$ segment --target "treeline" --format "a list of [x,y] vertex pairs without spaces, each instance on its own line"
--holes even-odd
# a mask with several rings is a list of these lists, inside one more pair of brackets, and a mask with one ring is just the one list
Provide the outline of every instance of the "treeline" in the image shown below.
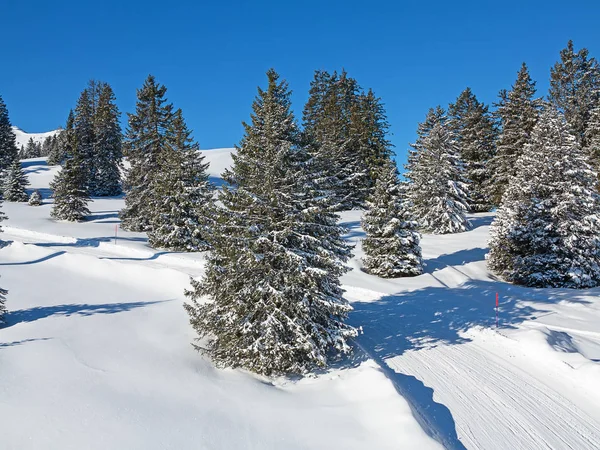
[[424,122],[419,125],[417,141],[413,144],[406,167],[406,198],[411,215],[423,229],[433,233],[450,233],[470,229],[467,212],[483,212],[498,208],[498,213],[492,225],[488,265],[491,271],[508,281],[539,287],[591,287],[600,284],[600,258],[598,184],[597,176],[600,162],[600,67],[585,48],[576,51],[571,41],[560,53],[560,60],[550,70],[550,90],[545,98],[537,96],[536,87],[525,63],[520,69],[511,90],[501,90],[493,112],[479,101],[468,88],[445,110],[439,106],[430,110]]

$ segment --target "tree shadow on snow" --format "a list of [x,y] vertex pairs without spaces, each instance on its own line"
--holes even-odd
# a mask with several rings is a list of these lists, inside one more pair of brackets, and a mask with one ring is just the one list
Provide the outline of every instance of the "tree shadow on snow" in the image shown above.
[[35,260],[20,262],[0,263],[0,266],[10,266],[25,265],[29,265],[38,263],[46,261],[62,255],[66,253],[66,251],[59,251],[52,254],[39,258]]
[[[102,243],[110,243],[115,241],[115,236],[103,236],[105,237],[81,238],[76,238],[76,242],[61,242],[39,243],[35,243],[36,246],[43,247],[98,247]],[[145,237],[127,237],[117,236],[117,241],[121,241],[140,242],[147,243],[148,239]]]
[[[462,333],[473,327],[495,327],[495,295],[499,293],[499,327],[505,329],[514,328],[524,321],[552,313],[544,306],[561,302],[590,303],[582,297],[591,291],[524,288],[501,282],[472,280],[457,288],[430,287],[410,292],[387,295],[374,302],[355,302],[348,322],[357,327],[362,326],[364,333],[357,338],[357,345],[376,361],[401,395],[406,398],[425,431],[448,448],[464,448],[457,436],[455,422],[447,407],[433,400],[433,390],[411,375],[396,372],[387,365],[386,361],[409,351],[431,348],[441,345],[459,345],[471,341]],[[451,260],[458,258],[453,255],[443,255]]]
[[[23,345],[23,344],[31,342],[40,341],[44,341],[52,339],[50,338],[34,338],[30,339],[26,339],[18,341],[6,342],[0,342],[0,350],[4,348]],[[1,325],[0,328],[2,328]]]
[[495,217],[496,216],[489,214],[491,215],[479,216],[469,216],[468,218],[471,224],[471,229],[475,229],[480,227],[483,226],[490,226],[493,221]]
[[65,317],[76,316],[90,316],[98,314],[115,314],[129,311],[139,308],[166,302],[173,300],[163,300],[159,301],[139,302],[103,304],[67,304],[50,306],[36,307],[21,310],[11,311],[8,313],[3,328],[11,327],[19,323],[32,322],[54,316],[61,316]]
[[481,261],[485,259],[485,255],[490,251],[486,248],[474,248],[472,249],[463,250],[450,254],[444,254],[434,258],[424,260],[425,264],[425,273],[431,273],[437,270],[442,269],[448,266],[458,266],[477,261]]

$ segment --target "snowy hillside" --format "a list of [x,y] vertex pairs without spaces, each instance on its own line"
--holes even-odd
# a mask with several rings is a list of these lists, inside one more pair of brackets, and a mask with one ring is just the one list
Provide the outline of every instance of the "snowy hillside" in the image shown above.
[[26,146],[31,137],[36,143],[38,142],[41,144],[48,137],[56,134],[61,130],[56,130],[40,133],[28,133],[22,130],[15,126],[13,126],[12,129],[16,137],[16,142],[19,149],[23,146]]
[[[195,336],[182,305],[189,278],[203,274],[203,254],[179,254],[150,249],[145,234],[120,230],[118,214],[124,203],[122,198],[95,199],[89,206],[93,216],[85,223],[58,223],[49,219],[51,205],[49,184],[58,169],[38,159],[22,161],[32,186],[41,190],[45,201],[41,207],[5,202],[3,208],[8,216],[1,239],[14,242],[0,250],[0,286],[9,290],[7,327],[0,329],[0,421],[3,430],[2,449],[94,449],[117,448],[172,449],[411,449],[448,448],[455,449],[598,448],[600,432],[600,288],[585,291],[522,288],[500,282],[486,271],[485,258],[491,214],[474,215],[472,232],[443,236],[424,235],[422,244],[427,273],[410,279],[383,280],[361,272],[360,210],[342,213],[348,239],[356,244],[351,270],[341,281],[354,308],[349,321],[365,331],[357,340],[354,357],[313,378],[272,381],[234,370],[217,370],[189,345]],[[219,183],[221,171],[231,163],[231,148],[205,151],[212,181]],[[499,328],[495,327],[494,305],[497,292],[500,300]]]

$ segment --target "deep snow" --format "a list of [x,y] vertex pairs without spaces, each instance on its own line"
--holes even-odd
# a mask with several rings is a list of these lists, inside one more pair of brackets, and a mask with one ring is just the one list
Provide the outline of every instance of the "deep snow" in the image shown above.
[[[45,204],[39,207],[5,202],[4,240],[15,241],[0,251],[0,286],[8,289],[9,324],[0,331],[0,425],[3,448],[128,448],[161,449],[278,448],[409,448],[459,448],[488,449],[555,448],[594,449],[600,444],[600,289],[583,291],[520,288],[498,281],[486,271],[484,259],[491,213],[473,216],[474,230],[456,235],[424,236],[422,243],[427,273],[410,279],[384,280],[360,272],[360,211],[343,212],[341,220],[349,229],[347,238],[357,244],[351,270],[342,280],[354,309],[349,320],[365,332],[357,339],[354,358],[336,364],[330,371],[299,380],[266,380],[240,371],[217,370],[189,345],[194,336],[181,305],[189,277],[203,274],[203,254],[172,254],[148,248],[145,234],[116,231],[122,198],[93,199],[91,220],[81,225],[51,221],[48,184],[58,169],[39,159],[22,162],[34,188],[42,189]],[[229,164],[231,149],[205,151],[214,182]],[[500,328],[495,329],[494,304],[496,292],[500,295]]]

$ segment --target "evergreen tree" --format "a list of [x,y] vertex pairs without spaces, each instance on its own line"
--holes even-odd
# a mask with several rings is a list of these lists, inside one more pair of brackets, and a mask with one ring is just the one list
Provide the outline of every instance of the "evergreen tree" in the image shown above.
[[0,176],[4,173],[12,163],[14,159],[18,158],[18,150],[16,144],[16,139],[10,121],[7,107],[0,95]]
[[490,232],[490,252],[488,258],[488,267],[495,273],[507,281],[534,287],[561,287],[582,288],[596,286],[600,280],[600,239],[597,232],[600,225],[600,200],[597,193],[597,175],[588,163],[587,157],[577,142],[563,116],[554,107],[548,107],[542,114],[530,141],[517,163],[517,174],[512,178]]
[[[362,114],[359,104],[359,87],[357,82],[344,71],[339,75],[335,73],[331,76],[327,72],[317,71],[311,84],[310,97],[304,110],[304,128],[313,158],[318,163],[325,181],[335,196],[337,210],[349,209],[363,206],[370,189],[369,169],[364,159],[364,153],[368,147],[361,145],[360,137],[353,133],[353,116],[355,125],[360,119],[356,114]],[[386,124],[384,118],[382,124]]]
[[466,215],[468,202],[467,184],[463,174],[465,169],[458,156],[458,151],[452,135],[448,129],[447,118],[440,107],[430,110],[424,123],[419,125],[417,142],[411,145],[414,150],[406,167],[407,193],[411,215],[426,231],[437,234],[452,233],[466,231],[471,227]]
[[199,150],[198,144],[194,142],[182,116],[181,109],[174,113],[172,128],[173,142],[159,154],[159,170],[162,175],[154,179],[152,185],[153,194],[157,200],[156,209],[152,211],[150,232],[148,230],[149,244],[155,248],[163,248],[176,251],[200,251],[208,249],[207,236],[210,228],[210,217],[214,211],[212,199],[213,191],[207,172],[208,165]]
[[316,366],[326,366],[328,350],[350,351],[347,340],[355,336],[357,331],[343,322],[351,307],[343,298],[339,278],[347,269],[344,264],[350,255],[350,248],[343,240],[328,198],[322,195],[311,171],[306,168],[311,164],[306,151],[299,143],[299,134],[292,114],[287,83],[279,81],[274,70],[267,72],[269,81],[268,90],[260,90],[254,104],[251,124],[244,124],[246,132],[235,156],[232,170],[224,174],[230,185],[221,191],[219,199],[223,206],[217,211],[214,231],[210,235],[212,247],[203,281],[192,280],[192,290],[186,293],[190,300],[186,307],[192,325],[201,338],[211,337],[206,350],[219,366],[239,367],[267,375],[305,372]]
[[501,130],[497,143],[496,155],[490,161],[490,176],[488,188],[488,194],[493,205],[500,205],[503,194],[507,187],[511,177],[515,175],[516,161],[523,152],[524,147],[529,141],[532,132],[538,118],[540,103],[538,99],[534,99],[535,91],[535,83],[530,76],[526,65],[524,62],[515,83],[510,92],[501,91],[501,101],[496,114],[501,118]]
[[36,142],[30,137],[27,143],[27,145],[24,151],[23,157],[27,159],[32,158],[37,158],[41,156],[41,150],[37,142]]
[[115,103],[116,99],[112,89],[108,83],[95,83],[98,94],[97,104],[94,115],[94,155],[93,160],[94,168],[93,172],[94,178],[90,183],[92,195],[103,196],[113,196],[121,194],[122,137],[121,128],[119,122],[120,113]]
[[573,43],[570,39],[565,49],[561,50],[560,55],[561,60],[555,64],[551,71],[549,98],[550,102],[558,109],[563,112],[568,123],[574,132],[579,144],[585,147],[587,143],[585,139],[586,131],[592,111],[595,107],[600,106],[600,67],[595,59],[590,57],[587,49],[583,48],[577,52],[574,51]]
[[29,206],[40,206],[42,203],[42,196],[39,190],[34,190],[30,196],[28,202]]
[[44,140],[42,144],[40,155],[42,157],[47,157],[50,155],[52,147],[53,136],[47,136]]
[[488,111],[488,107],[478,101],[476,97],[468,87],[463,91],[454,104],[450,105],[448,113],[449,119],[449,126],[452,131],[459,150],[459,156],[465,165],[465,176],[469,183],[468,192],[470,200],[469,206],[470,212],[482,212],[489,211],[492,207],[487,190],[486,185],[490,177],[489,166],[488,164],[495,154],[495,130],[494,123]]
[[166,103],[166,87],[158,84],[153,76],[149,75],[141,89],[137,91],[138,100],[136,106],[136,112],[129,115],[129,125],[125,140],[126,155],[131,166],[127,171],[125,184],[127,189],[125,201],[125,207],[120,213],[123,228],[130,231],[150,231],[150,218],[155,207],[151,189],[152,179],[156,175],[160,153],[172,142],[171,125],[173,113],[171,104]]
[[9,168],[5,177],[3,194],[5,201],[16,202],[23,202],[28,200],[28,196],[26,192],[26,188],[29,184],[27,177],[24,172],[18,159],[15,159]]
[[51,151],[48,157],[48,165],[55,165],[62,164],[69,156],[73,154],[74,149],[70,147],[71,143],[74,142],[74,112],[70,110],[67,120],[65,129],[59,132],[55,137],[55,141]]
[[70,149],[75,149],[66,160],[62,169],[55,177],[50,186],[53,190],[54,202],[50,216],[58,220],[83,221],[90,213],[86,205],[90,202],[86,184],[87,167],[82,156],[79,152],[75,141],[77,136],[73,133],[67,136],[70,142],[66,145]]
[[585,149],[594,167],[596,168],[600,167],[600,105],[593,109],[590,115],[590,119],[586,129],[584,142],[587,144]]
[[350,132],[351,138],[355,140],[361,159],[368,169],[368,187],[373,190],[378,177],[381,172],[386,169],[388,162],[393,155],[391,142],[387,138],[389,127],[387,120],[385,109],[380,98],[376,97],[371,89],[366,94],[362,92],[351,110],[351,117]]
[[401,196],[401,187],[398,180],[396,166],[390,161],[387,168],[379,175],[374,190],[367,203],[367,208],[362,221],[366,236],[361,245],[366,255],[363,259],[363,267],[365,272],[385,278],[420,275],[423,271],[420,243],[420,235],[417,230],[417,223],[410,219],[404,200]]
[[73,127],[74,141],[74,153],[77,154],[79,162],[83,171],[84,186],[88,194],[94,192],[97,188],[96,182],[97,170],[97,165],[95,159],[95,151],[94,146],[95,142],[94,123],[94,119],[95,107],[93,97],[89,89],[84,89],[81,93],[75,108]]

